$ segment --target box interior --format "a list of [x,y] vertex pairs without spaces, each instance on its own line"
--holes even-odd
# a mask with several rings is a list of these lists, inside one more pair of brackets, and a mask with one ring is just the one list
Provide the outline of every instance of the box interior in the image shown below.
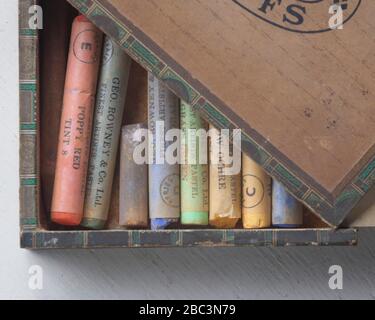
[[[66,66],[69,44],[69,40],[72,22],[78,12],[64,0],[47,1],[43,0],[41,4],[44,12],[44,28],[40,33],[39,67],[40,81],[40,88],[39,99],[40,103],[39,114],[40,127],[39,144],[39,170],[41,178],[39,222],[41,230],[80,230],[84,228],[67,228],[51,223],[49,215],[51,205],[58,135]],[[130,78],[123,123],[128,124],[143,122],[147,119],[147,72],[135,62],[133,62]],[[122,228],[118,225],[119,195],[119,167],[116,171],[113,187],[110,214],[106,229],[117,229]],[[304,228],[327,228],[326,224],[307,209],[305,211]]]

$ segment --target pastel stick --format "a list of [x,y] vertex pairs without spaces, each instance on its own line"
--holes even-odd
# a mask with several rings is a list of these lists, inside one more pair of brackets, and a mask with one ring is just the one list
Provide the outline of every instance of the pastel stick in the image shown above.
[[[197,135],[200,129],[207,130],[208,126],[199,115],[198,113],[194,111],[190,105],[181,100],[181,128],[182,132],[181,145],[181,150],[185,150],[184,157],[181,166],[181,221],[183,225],[202,226],[207,226],[209,222],[209,204],[208,195],[209,191],[208,180],[208,168],[207,159],[208,154],[207,139],[198,139]],[[196,141],[200,140],[203,145],[199,145]],[[200,157],[200,152],[203,157],[205,156],[206,160]],[[207,153],[204,156],[203,152]]]
[[90,160],[86,190],[84,217],[81,225],[87,228],[96,229],[102,229],[107,222],[112,192],[113,181],[116,165],[117,155],[121,131],[124,108],[127,91],[131,60],[118,45],[106,36],[104,40],[103,56],[98,89],[97,99],[95,108]]
[[140,141],[141,130],[146,130],[148,124],[135,124],[122,127],[121,151],[120,162],[120,191],[119,224],[122,226],[129,228],[146,228],[148,225],[148,172],[147,163],[139,164],[134,161],[134,154],[137,147],[141,141]]
[[233,145],[229,142],[229,138],[227,137],[219,130],[210,125],[210,146],[209,185],[209,211],[210,225],[216,228],[225,229],[235,228],[241,217],[241,173],[234,175],[227,175],[224,169],[229,167],[229,164],[225,162],[224,154],[233,155],[230,149],[225,151],[224,148],[233,148]]
[[267,228],[271,226],[272,196],[272,180],[260,166],[246,155],[243,153],[242,170],[242,177],[243,181],[242,184],[243,190],[242,195],[243,199],[242,206],[242,215],[243,227],[246,229],[256,229]]
[[[165,155],[165,152],[172,143],[165,143],[164,147],[158,148],[157,141],[165,141],[165,132],[171,129],[179,129],[179,99],[161,83],[155,76],[150,73],[148,77],[148,103],[149,107],[148,116],[148,128],[153,137],[149,141],[153,148],[152,161],[149,165],[149,211],[151,222],[151,229],[156,230],[165,229],[177,223],[180,217],[180,170],[178,162],[175,164],[170,164],[165,161],[158,161],[158,152]],[[164,131],[156,129],[160,125],[164,126]]]
[[302,204],[293,197],[289,193],[282,184],[275,180],[273,182],[273,191],[272,204],[273,208],[272,217],[272,223],[274,227],[285,228],[297,228],[302,226],[303,222],[303,208]]
[[51,217],[52,221],[62,225],[77,226],[81,223],[83,216],[87,173],[90,149],[92,122],[102,45],[102,32],[85,17],[81,15],[76,18],[73,23],[65,85],[59,137],[55,179],[51,211]]
[[[148,84],[147,86],[148,78],[147,71],[134,61],[132,61],[131,65],[124,113],[122,125],[139,125],[145,123],[147,128],[147,123],[148,105],[147,98]],[[128,227],[120,225],[120,170],[120,156],[117,164],[112,189],[112,196],[108,219],[105,229],[123,229]]]

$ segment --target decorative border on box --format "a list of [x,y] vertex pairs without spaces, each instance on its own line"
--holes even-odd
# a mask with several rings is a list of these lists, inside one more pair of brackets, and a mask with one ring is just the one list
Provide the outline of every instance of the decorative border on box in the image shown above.
[[37,228],[39,224],[39,180],[38,157],[38,119],[39,103],[38,60],[39,40],[38,31],[30,28],[28,24],[30,16],[29,9],[38,4],[38,0],[19,0],[19,61],[20,69],[19,73],[20,107],[20,186],[19,190],[20,200],[20,225],[23,230],[32,230]]
[[26,231],[21,234],[21,247],[27,249],[90,249],[113,248],[141,248],[164,247],[254,247],[263,246],[274,247],[297,246],[356,246],[358,234],[355,229],[341,229],[337,230],[329,229],[314,229],[282,230],[278,229],[256,230],[182,230],[146,231],[133,230],[77,231]]
[[[166,63],[166,57],[161,58],[149,48],[145,40],[146,36],[138,30],[137,36],[131,28],[131,22],[126,23],[115,14],[105,7],[110,7],[106,0],[67,0],[107,34],[120,44],[130,56],[167,85],[175,94],[198,110],[204,118],[220,128],[236,128],[241,127],[230,120],[211,102],[199,92],[195,85],[185,80],[183,75],[179,74],[172,65]],[[329,198],[324,191],[311,177],[300,178],[305,174],[292,169],[293,165],[280,160],[281,156],[272,156],[261,144],[256,141],[257,133],[253,132],[251,136],[242,132],[242,138],[243,150],[248,154],[259,164],[275,179],[279,180],[294,196],[305,204],[310,209],[317,214],[328,224],[335,227],[341,224],[345,217],[371,188],[375,182],[375,157],[370,160],[361,172],[343,192],[334,200]],[[310,187],[301,180],[309,180],[315,187]]]

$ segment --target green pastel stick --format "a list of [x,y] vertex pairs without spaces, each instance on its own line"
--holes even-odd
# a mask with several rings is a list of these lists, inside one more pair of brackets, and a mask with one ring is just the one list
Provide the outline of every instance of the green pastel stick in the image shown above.
[[[181,223],[184,225],[208,225],[209,216],[208,189],[207,138],[200,139],[197,135],[197,130],[203,130],[207,133],[208,126],[192,108],[190,105],[185,102],[181,101],[181,127],[182,131],[181,144],[182,161],[181,168]],[[200,154],[206,157],[201,159]],[[193,159],[195,159],[195,163],[191,163]]]
[[82,226],[93,229],[99,229],[103,228],[107,220],[111,197],[113,180],[116,163],[124,109],[131,63],[130,57],[125,54],[118,45],[113,42],[109,37],[106,37],[104,42],[103,57],[96,104],[94,118],[92,140],[85,201],[84,218],[81,224]]

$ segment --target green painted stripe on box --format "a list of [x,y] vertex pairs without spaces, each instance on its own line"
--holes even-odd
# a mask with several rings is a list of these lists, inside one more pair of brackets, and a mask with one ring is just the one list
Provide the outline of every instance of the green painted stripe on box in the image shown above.
[[234,126],[233,125],[230,120],[226,117],[220,112],[211,104],[208,102],[206,102],[203,106],[203,108],[210,116],[218,121],[222,127],[226,128],[230,128]]
[[23,37],[36,37],[38,35],[38,31],[34,29],[22,29],[19,31],[19,35]]
[[21,178],[21,186],[37,186],[38,184],[38,179],[36,178]]
[[167,82],[168,85],[177,93],[182,97],[184,101],[190,104],[191,104],[196,100],[199,95],[197,91],[195,90],[190,86],[177,74],[172,70],[168,67],[165,72],[164,71],[161,77],[161,80]]
[[130,239],[131,243],[131,247],[136,247],[141,246],[141,241],[140,232],[138,231],[131,231],[131,235]]
[[363,181],[367,181],[366,180],[373,172],[375,172],[375,158],[361,173],[359,176],[359,179]]
[[21,225],[24,227],[32,227],[37,226],[38,222],[37,218],[33,217],[29,217],[31,218],[21,218]]
[[142,61],[147,64],[148,68],[154,73],[159,74],[160,72],[164,67],[164,63],[154,54],[138,40],[135,40],[130,47],[130,51],[134,54]]
[[224,231],[225,233],[224,232],[225,239],[225,243],[227,243],[229,245],[234,245],[235,241],[235,234],[234,230],[226,230]]
[[302,188],[304,184],[292,174],[291,174],[289,170],[286,169],[283,165],[279,164],[274,168],[274,171],[278,173],[289,182],[290,185],[293,185],[294,188],[298,189]]
[[252,150],[252,155],[253,159],[256,159],[259,165],[260,164],[263,168],[267,169],[265,167],[272,157],[270,154],[269,154],[262,148],[257,144],[254,141],[254,140],[249,137],[242,132],[242,142],[245,142],[249,144],[253,147]]
[[23,91],[29,91],[36,92],[37,88],[37,87],[36,83],[20,83],[20,90]]
[[362,194],[355,188],[351,186],[350,186],[342,193],[340,195],[337,199],[336,204],[336,210],[338,209],[347,211],[352,209],[354,203],[358,202],[362,197]]
[[23,131],[30,131],[37,130],[37,124],[35,123],[21,123],[20,126],[20,130]]
[[93,4],[92,0],[71,0],[71,2],[77,9],[83,13],[87,13],[92,5]]
[[176,246],[181,246],[181,240],[180,242],[181,236],[179,230],[174,231],[176,232],[171,233],[171,245]]
[[130,36],[126,38],[127,39],[123,41],[122,46],[125,50],[129,50],[129,49],[132,45],[134,41],[136,41],[134,37],[130,35]]
[[[117,34],[115,38],[115,36],[113,36],[113,40],[118,41],[120,41],[126,37],[130,34],[130,31],[123,26],[121,24],[117,23],[115,19],[111,19],[113,20],[107,20],[104,22],[111,24],[112,27],[117,30]],[[102,17],[107,15],[105,9],[98,5],[99,4],[94,4],[94,7],[90,8],[90,12],[88,12],[88,17],[94,21],[95,23],[98,18],[101,19]],[[98,24],[101,24],[99,19]]]

